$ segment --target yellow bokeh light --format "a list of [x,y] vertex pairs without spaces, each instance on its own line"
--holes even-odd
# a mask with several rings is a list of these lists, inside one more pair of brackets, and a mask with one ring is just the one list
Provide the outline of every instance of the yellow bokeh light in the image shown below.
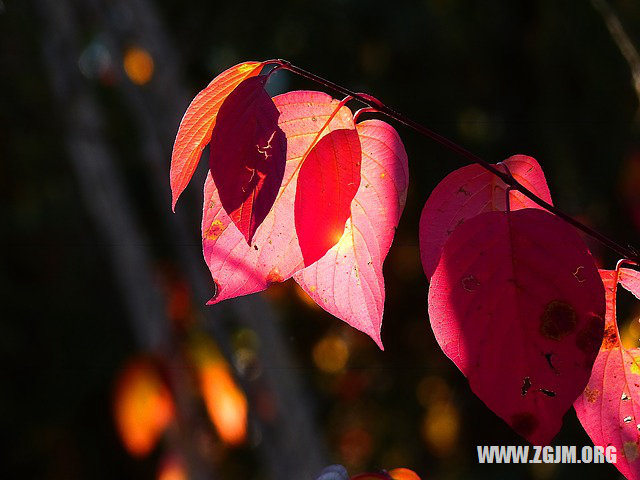
[[432,376],[426,376],[421,379],[416,388],[416,396],[419,402],[424,408],[428,408],[435,402],[444,402],[448,401],[451,395],[450,387],[443,378],[434,375]]
[[145,50],[139,47],[130,47],[125,53],[123,62],[125,71],[130,80],[137,85],[144,85],[148,83],[153,76],[154,70],[154,61],[150,54]]
[[626,349],[630,349],[637,348],[639,343],[640,333],[640,319],[634,318],[627,322],[620,330],[620,335],[622,344]]
[[349,350],[345,341],[340,337],[336,335],[327,335],[320,340],[314,347],[312,353],[314,362],[319,369],[327,373],[336,373],[340,371],[345,367],[349,357]]
[[459,412],[451,403],[445,402],[438,402],[431,405],[423,419],[422,432],[423,438],[428,447],[437,455],[442,456],[446,456],[450,454],[454,448],[458,439],[460,424]]

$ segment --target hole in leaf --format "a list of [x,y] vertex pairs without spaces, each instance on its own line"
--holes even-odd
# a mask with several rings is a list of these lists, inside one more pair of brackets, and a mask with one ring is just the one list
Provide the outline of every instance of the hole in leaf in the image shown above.
[[521,388],[521,395],[524,396],[526,395],[531,386],[530,376],[529,378],[528,376],[523,378],[523,384]]
[[539,392],[547,396],[552,398],[556,396],[556,393],[553,391],[542,388],[541,388],[537,390],[539,391]]

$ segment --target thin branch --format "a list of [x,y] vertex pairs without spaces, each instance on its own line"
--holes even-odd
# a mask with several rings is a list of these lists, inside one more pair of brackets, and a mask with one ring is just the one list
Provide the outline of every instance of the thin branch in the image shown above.
[[635,249],[624,247],[600,232],[591,228],[575,219],[565,212],[543,200],[512,177],[453,141],[435,132],[421,124],[396,111],[370,96],[356,93],[344,87],[298,67],[285,60],[279,59],[266,62],[280,65],[284,68],[298,75],[344,95],[350,95],[354,99],[403,124],[424,136],[436,141],[446,148],[471,162],[477,164],[498,177],[513,190],[516,190],[537,204],[598,241],[622,257],[639,262],[640,257]]
[[640,55],[630,39],[617,15],[607,2],[606,0],[591,0],[592,5],[602,17],[606,25],[613,40],[616,44],[627,63],[630,69],[632,77],[632,83],[639,103],[638,112],[635,119],[640,119]]

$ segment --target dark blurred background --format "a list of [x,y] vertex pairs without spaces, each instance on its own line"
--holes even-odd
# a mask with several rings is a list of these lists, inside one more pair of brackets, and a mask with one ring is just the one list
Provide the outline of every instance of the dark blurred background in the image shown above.
[[[407,205],[385,267],[387,297],[382,336],[387,351],[380,352],[371,340],[315,307],[291,280],[261,294],[205,308],[213,288],[201,254],[199,224],[206,162],[201,167],[172,215],[167,171],[177,126],[191,98],[217,74],[240,61],[283,58],[352,89],[367,92],[494,163],[519,152],[533,156],[543,165],[556,205],[624,244],[640,245],[640,146],[639,129],[640,63],[634,48],[640,46],[640,2],[629,0],[581,2],[424,0],[420,2],[337,0],[322,2],[234,2],[155,0],[0,0],[0,194],[3,214],[0,345],[0,423],[4,441],[0,477],[50,479],[311,479],[328,463],[343,463],[351,473],[406,466],[427,479],[499,478],[560,479],[569,475],[588,479],[619,477],[615,468],[605,465],[477,465],[475,445],[524,443],[471,393],[465,380],[435,344],[426,315],[427,284],[418,258],[417,227],[421,208],[437,182],[462,163],[453,154],[397,124],[409,156],[411,180]],[[626,297],[621,300],[620,327],[627,346],[638,345],[638,308]],[[571,410],[554,443],[579,446],[591,444]],[[284,71],[271,81],[272,93],[317,87]],[[617,258],[598,244],[588,243],[603,267],[613,268]],[[226,426],[214,413],[224,408],[238,421]]]

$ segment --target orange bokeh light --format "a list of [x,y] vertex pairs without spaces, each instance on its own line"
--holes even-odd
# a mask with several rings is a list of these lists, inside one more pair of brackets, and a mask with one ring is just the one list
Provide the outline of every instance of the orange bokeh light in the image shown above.
[[421,480],[419,476],[413,471],[409,469],[405,468],[397,468],[388,472],[391,477],[395,480]]
[[188,480],[188,475],[184,463],[180,457],[173,455],[164,460],[161,464],[156,477],[157,480]]
[[154,70],[154,62],[152,56],[145,50],[138,47],[130,47],[125,53],[123,61],[125,71],[130,80],[137,85],[143,85],[149,82],[153,76]]
[[327,373],[337,373],[344,369],[349,359],[349,349],[347,344],[340,336],[331,334],[324,337],[314,345],[312,352],[313,361],[320,370]]
[[151,451],[162,434],[174,417],[174,404],[169,390],[163,381],[154,365],[148,358],[137,358],[130,362],[119,375],[116,381],[114,400],[114,414],[116,426],[125,447],[129,453],[135,456],[144,456]]
[[248,407],[246,397],[236,384],[227,366],[221,361],[207,362],[199,368],[199,373],[202,393],[208,414],[222,440],[226,443],[232,445],[242,444],[246,440],[247,426],[247,413]]
[[422,433],[424,440],[429,448],[438,456],[446,456],[451,454],[457,443],[460,427],[460,417],[457,409],[451,402],[436,402],[430,406],[423,420]]

